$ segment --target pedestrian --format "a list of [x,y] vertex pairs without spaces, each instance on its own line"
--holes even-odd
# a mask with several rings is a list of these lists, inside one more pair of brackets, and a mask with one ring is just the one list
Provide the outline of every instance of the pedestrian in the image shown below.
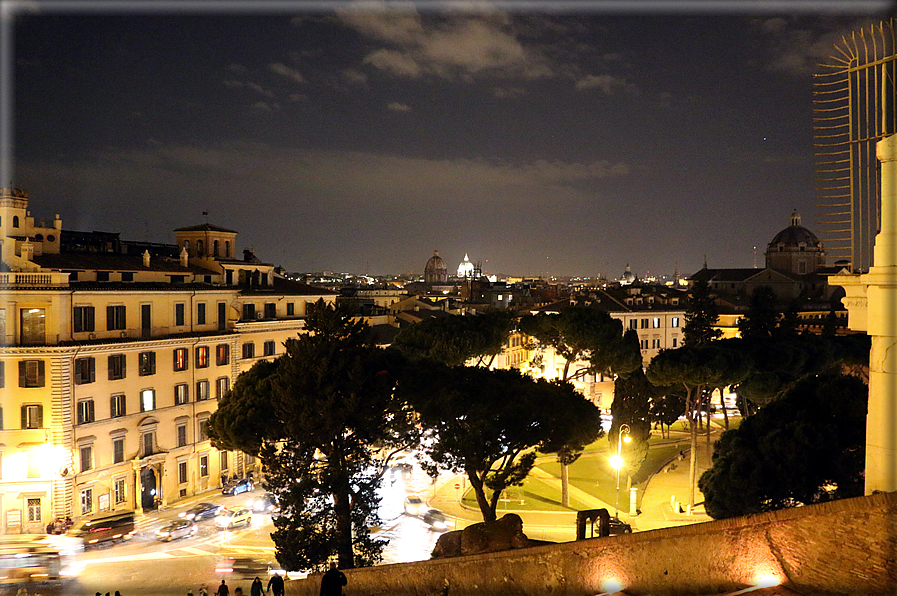
[[347,578],[342,572],[338,570],[336,562],[330,562],[330,568],[323,576],[321,581],[320,596],[342,596],[342,587],[347,585]]
[[253,580],[250,589],[250,596],[262,596],[264,592],[264,588],[262,582],[258,576]]
[[199,596],[208,596],[208,591],[207,587],[205,583],[203,583],[199,588],[198,592]]
[[242,587],[237,586],[235,589],[234,595],[237,596],[243,596],[243,594]]
[[267,588],[272,591],[272,596],[283,596],[284,592],[284,583],[283,578],[280,574],[275,574],[270,577]]
[[214,596],[229,596],[229,589],[224,580],[222,579],[220,584]]
[[28,593],[26,588],[24,587],[20,587],[17,592],[16,596],[28,596]]

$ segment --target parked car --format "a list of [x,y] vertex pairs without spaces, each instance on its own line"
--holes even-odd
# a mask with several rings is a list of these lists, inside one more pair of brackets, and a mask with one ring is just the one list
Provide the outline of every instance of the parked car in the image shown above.
[[263,495],[247,502],[247,506],[255,513],[273,513],[279,509],[276,498],[272,493],[267,493]]
[[448,521],[445,516],[441,511],[434,509],[429,509],[422,515],[421,519],[428,527],[432,531],[442,532],[447,530],[454,525],[453,522]]
[[251,478],[244,478],[231,481],[224,485],[221,491],[223,495],[236,495],[245,492],[250,492],[253,488],[253,484]]
[[611,517],[609,520],[609,527],[610,535],[623,534],[627,534],[632,533],[632,529],[631,525],[623,521],[616,517]]
[[161,541],[169,541],[180,538],[194,535],[198,529],[196,524],[192,521],[186,520],[179,520],[170,523],[156,531],[156,538]]
[[222,505],[205,502],[202,502],[195,505],[189,509],[179,514],[179,517],[193,521],[200,521],[204,519],[213,518],[225,507]]
[[404,501],[404,510],[407,515],[418,516],[427,510],[427,506],[419,496],[415,495],[408,495]]
[[221,511],[215,519],[216,524],[219,528],[227,530],[237,525],[243,524],[248,525],[251,523],[251,511],[245,507],[237,507],[235,508],[226,508]]

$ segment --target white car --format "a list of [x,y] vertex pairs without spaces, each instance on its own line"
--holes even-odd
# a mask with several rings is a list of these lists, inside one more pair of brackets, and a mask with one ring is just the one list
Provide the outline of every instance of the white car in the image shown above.
[[215,519],[216,525],[221,529],[228,530],[237,525],[244,524],[248,526],[251,522],[251,511],[245,507],[236,507],[222,510]]
[[404,510],[407,515],[418,516],[424,513],[428,508],[421,498],[416,495],[408,495],[404,501]]
[[170,523],[156,531],[156,538],[161,541],[171,541],[180,538],[193,536],[197,531],[197,526],[194,522],[187,520],[179,520]]

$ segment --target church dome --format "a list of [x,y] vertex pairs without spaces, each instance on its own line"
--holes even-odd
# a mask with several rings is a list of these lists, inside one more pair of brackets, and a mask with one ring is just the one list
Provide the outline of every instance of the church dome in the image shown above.
[[462,278],[471,277],[474,275],[474,264],[470,262],[469,257],[465,252],[464,261],[458,266],[457,276]]
[[424,274],[424,279],[426,283],[443,283],[447,282],[447,267],[444,261],[439,255],[438,251],[434,251],[433,255],[426,263]]
[[628,262],[620,279],[620,285],[630,285],[636,281],[636,277],[632,271]]
[[770,247],[775,247],[782,245],[785,247],[799,247],[802,245],[809,247],[815,247],[819,246],[819,240],[815,234],[801,225],[801,217],[795,210],[791,217],[791,225],[781,231],[774,237],[770,243]]

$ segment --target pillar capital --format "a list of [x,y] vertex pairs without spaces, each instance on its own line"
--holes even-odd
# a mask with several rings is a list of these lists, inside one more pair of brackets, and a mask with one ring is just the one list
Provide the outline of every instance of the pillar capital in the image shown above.
[[882,139],[876,143],[876,154],[879,161],[884,162],[897,160],[897,134],[894,134]]

